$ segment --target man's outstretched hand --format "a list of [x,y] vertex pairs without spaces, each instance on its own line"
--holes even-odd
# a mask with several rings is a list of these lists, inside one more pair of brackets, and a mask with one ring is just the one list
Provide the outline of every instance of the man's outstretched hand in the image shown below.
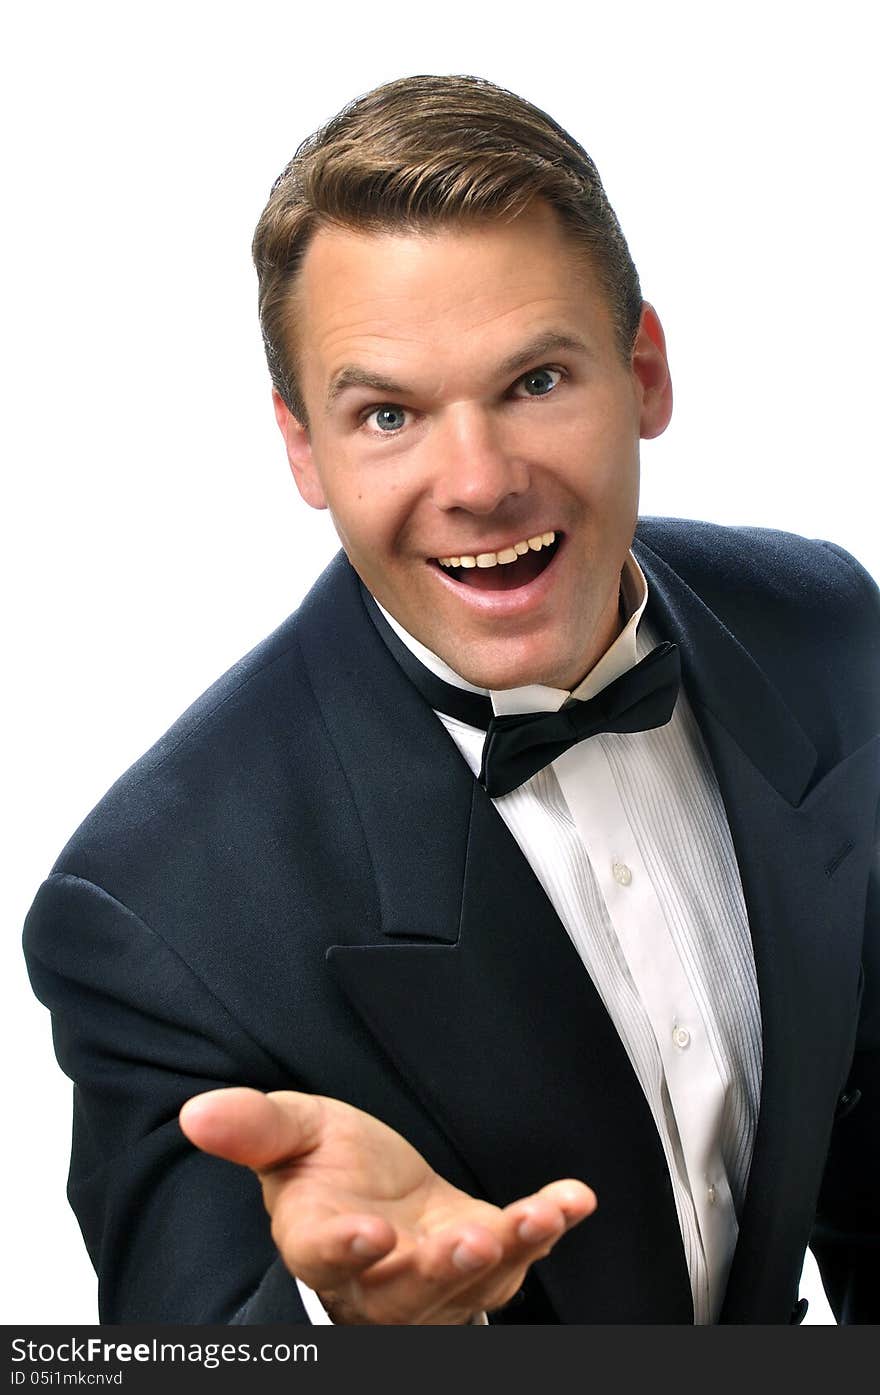
[[377,1324],[465,1324],[477,1312],[500,1308],[519,1288],[529,1264],[548,1253],[561,1235],[596,1209],[595,1193],[579,1180],[558,1180],[502,1209],[468,1195],[442,1179],[403,1137],[370,1115],[334,1099],[308,1094],[231,1088],[198,1095],[185,1104],[180,1115],[181,1128],[193,1144],[207,1152],[252,1168],[260,1179],[275,1243],[288,1269],[317,1293],[335,1322]]

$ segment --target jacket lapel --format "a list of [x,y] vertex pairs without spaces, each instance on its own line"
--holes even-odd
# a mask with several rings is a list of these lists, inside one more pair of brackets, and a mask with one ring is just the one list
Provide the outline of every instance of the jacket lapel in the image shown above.
[[725,1322],[768,1321],[767,1313],[786,1314],[796,1297],[789,1287],[808,1241],[835,1102],[847,1072],[855,1032],[863,903],[876,791],[878,741],[871,742],[824,772],[818,770],[815,746],[777,690],[738,642],[657,554],[641,542],[634,546],[650,585],[649,611],[662,634],[680,646],[684,684],[711,756],[730,823],[751,930],[761,1005],[763,1041],[762,1096],[750,1180],[722,1317]]

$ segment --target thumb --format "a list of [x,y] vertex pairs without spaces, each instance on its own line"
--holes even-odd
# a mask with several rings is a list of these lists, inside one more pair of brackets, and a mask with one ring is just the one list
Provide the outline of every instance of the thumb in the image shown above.
[[186,1102],[180,1111],[179,1120],[182,1131],[193,1144],[204,1151],[259,1171],[270,1170],[302,1156],[316,1147],[319,1141],[321,1109],[318,1097],[296,1092],[277,1092],[267,1095],[253,1089],[236,1087],[211,1091],[195,1096]]

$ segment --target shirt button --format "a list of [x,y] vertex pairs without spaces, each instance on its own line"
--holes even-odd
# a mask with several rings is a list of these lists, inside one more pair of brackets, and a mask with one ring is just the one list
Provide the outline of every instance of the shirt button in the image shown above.
[[612,869],[612,874],[616,882],[623,886],[628,886],[632,880],[632,872],[628,866],[620,862],[614,862]]
[[690,1032],[684,1026],[677,1026],[673,1029],[672,1038],[674,1044],[678,1049],[683,1050],[689,1046],[691,1038]]
[[710,1205],[715,1205],[717,1198],[717,1192],[714,1185],[709,1185],[707,1192],[707,1199]]

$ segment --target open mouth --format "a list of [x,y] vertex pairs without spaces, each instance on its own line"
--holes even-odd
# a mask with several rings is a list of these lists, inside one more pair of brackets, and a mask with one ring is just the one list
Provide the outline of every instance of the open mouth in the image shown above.
[[498,552],[433,559],[435,565],[441,568],[448,577],[460,584],[473,589],[488,591],[513,591],[528,585],[547,569],[560,547],[563,534],[549,531],[512,544]]

